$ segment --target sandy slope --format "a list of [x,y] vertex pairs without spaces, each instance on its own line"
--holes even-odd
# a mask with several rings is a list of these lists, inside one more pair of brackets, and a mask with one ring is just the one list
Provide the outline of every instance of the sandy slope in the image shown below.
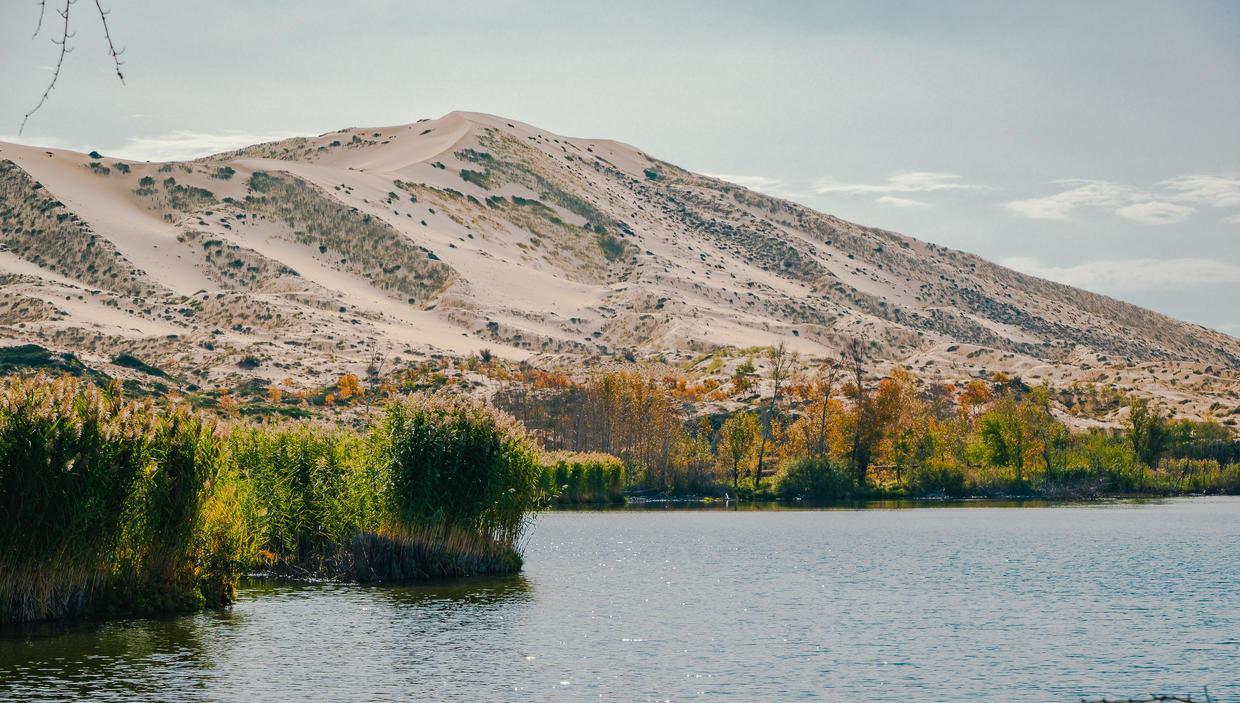
[[[1112,300],[1008,271],[966,254],[848,222],[686,171],[615,141],[562,137],[514,120],[476,113],[458,112],[406,125],[354,129],[260,145],[183,164],[142,164],[0,143],[0,160],[10,160],[80,220],[88,235],[105,239],[161,293],[146,301],[127,300],[120,289],[68,301],[55,299],[69,289],[96,290],[73,261],[51,262],[26,238],[8,236],[0,260],[16,295],[41,296],[61,310],[57,317],[3,330],[6,338],[73,347],[99,361],[136,343],[158,362],[189,369],[208,382],[249,373],[317,380],[382,359],[471,354],[484,348],[513,359],[579,359],[599,355],[692,354],[719,346],[744,347],[784,342],[807,356],[833,356],[845,338],[864,335],[878,364],[904,363],[929,376],[960,379],[1005,370],[1065,385],[1081,380],[1158,392],[1184,413],[1235,413],[1240,340]],[[300,185],[292,212],[250,200],[255,172]],[[30,208],[40,195],[28,184],[16,184],[6,206]],[[243,356],[259,357],[264,365],[245,373],[234,365]],[[350,248],[341,237],[365,238],[365,247]],[[51,221],[33,211],[25,223]]]

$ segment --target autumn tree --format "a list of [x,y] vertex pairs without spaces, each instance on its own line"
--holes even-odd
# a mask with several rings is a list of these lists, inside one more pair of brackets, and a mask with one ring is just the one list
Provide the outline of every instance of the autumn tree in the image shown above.
[[337,384],[337,394],[340,399],[345,400],[350,400],[356,398],[361,395],[362,391],[360,381],[357,376],[351,373],[345,373],[339,377]]
[[1027,443],[1027,429],[1022,421],[1017,403],[1011,393],[1005,393],[988,408],[978,419],[978,434],[981,441],[986,462],[994,466],[1015,468],[1017,484],[1023,483],[1023,473]]
[[1034,445],[1034,450],[1041,459],[1044,472],[1048,475],[1053,474],[1059,461],[1069,442],[1070,437],[1067,427],[1056,419],[1051,410],[1051,399],[1049,387],[1042,385],[1031,390],[1022,400],[1020,408],[1020,416],[1022,423],[1027,430]]
[[841,362],[851,375],[851,381],[846,391],[853,401],[852,418],[852,437],[849,455],[850,468],[856,485],[862,487],[866,485],[868,470],[872,457],[872,452],[879,428],[875,422],[873,402],[864,385],[864,371],[865,351],[864,342],[859,338],[852,338],[843,352]]
[[764,414],[762,431],[754,477],[754,490],[760,489],[767,447],[772,437],[772,424],[774,416],[778,409],[778,404],[780,399],[781,385],[785,380],[795,359],[795,355],[788,352],[783,342],[769,352],[769,356],[771,363],[771,378],[773,382],[773,393]]
[[759,432],[758,422],[752,413],[738,413],[724,422],[719,431],[718,457],[730,473],[734,494],[738,491],[744,465],[751,459]]

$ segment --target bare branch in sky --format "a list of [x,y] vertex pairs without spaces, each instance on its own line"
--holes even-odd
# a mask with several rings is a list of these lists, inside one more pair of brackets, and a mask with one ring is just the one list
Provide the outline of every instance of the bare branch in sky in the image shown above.
[[[76,0],[65,0],[63,10],[57,10],[63,21],[61,39],[51,39],[52,42],[60,47],[59,56],[50,81],[35,107],[24,115],[18,134],[23,132],[28,119],[44,105],[58,81],[65,57],[73,49],[69,46],[69,42],[76,34],[70,31],[70,12]],[[113,60],[117,76],[124,86],[124,79],[119,58],[125,49],[117,50],[112,40],[107,22],[107,15],[111,13],[103,8],[100,0],[94,0],[102,23],[109,53]],[[35,32],[32,38],[36,38],[41,30],[46,6],[46,0],[39,0],[40,12]]]

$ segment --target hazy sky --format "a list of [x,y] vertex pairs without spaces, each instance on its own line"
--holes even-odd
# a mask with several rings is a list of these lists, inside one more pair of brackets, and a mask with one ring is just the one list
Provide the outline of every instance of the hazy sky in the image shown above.
[[[93,1],[73,5],[74,50],[47,105],[30,119],[21,141],[149,159],[193,157],[271,138],[358,126],[401,124],[461,109],[496,113],[570,136],[615,138],[689,169],[709,173],[849,219],[972,252],[1022,270],[1121,298],[1240,336],[1240,3],[1232,2],[889,2],[619,2],[349,2],[279,1],[151,2],[106,0],[113,37],[124,48],[126,86],[113,75]],[[0,140],[14,140],[24,113],[38,101],[58,53],[49,40],[61,20],[49,11],[40,37],[31,39],[38,16],[36,0],[0,0]]]

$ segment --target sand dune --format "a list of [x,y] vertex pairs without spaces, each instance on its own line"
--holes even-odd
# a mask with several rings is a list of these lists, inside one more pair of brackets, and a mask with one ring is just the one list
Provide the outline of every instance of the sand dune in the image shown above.
[[[1185,413],[1234,409],[1240,340],[1101,296],[1012,272],[970,255],[846,221],[681,169],[612,140],[562,137],[504,117],[456,111],[438,119],[391,127],[359,128],[259,145],[186,163],[150,164],[0,143],[4,213],[0,269],[13,296],[39,297],[59,313],[2,327],[4,338],[75,351],[99,363],[137,344],[156,362],[211,383],[251,374],[316,380],[365,365],[378,355],[398,362],[434,354],[467,355],[485,348],[512,359],[559,360],[600,356],[690,355],[715,348],[787,343],[808,356],[834,355],[845,338],[864,335],[881,364],[904,364],[946,378],[965,378],[1007,369],[1066,384],[1102,373],[1106,382],[1183,395]],[[1196,372],[1218,380],[1206,385],[1182,381]],[[261,360],[257,370],[236,367],[242,356]]]

